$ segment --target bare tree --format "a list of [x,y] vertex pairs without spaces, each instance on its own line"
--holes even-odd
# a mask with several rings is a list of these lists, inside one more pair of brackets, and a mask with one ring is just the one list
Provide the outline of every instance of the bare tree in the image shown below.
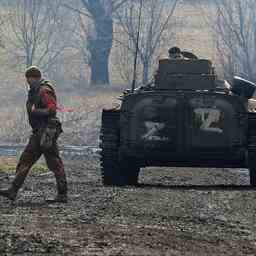
[[[104,84],[109,84],[110,80],[109,75],[109,58],[113,43],[113,34],[114,18],[114,14],[118,9],[122,7],[124,3],[129,0],[81,0],[82,8],[70,6],[69,4],[64,4],[65,6],[74,11],[80,16],[82,28],[82,34],[86,40],[84,42],[86,51],[90,54],[83,55],[87,57],[85,57],[85,61],[89,64],[91,71],[91,85]],[[86,21],[82,21],[85,17]]]
[[62,52],[66,46],[64,38],[62,37],[64,29],[62,25],[62,21],[60,13],[60,0],[46,0],[42,1],[38,0],[16,0],[15,5],[10,8],[7,16],[2,18],[4,23],[1,27],[1,35],[5,49],[14,57],[16,64],[25,64],[26,66],[37,65],[46,71],[48,70]]
[[250,80],[256,81],[256,72],[254,68],[254,65],[256,61],[256,0],[215,0],[217,7],[217,19],[215,28],[217,37],[217,47],[221,63],[226,76],[230,78],[235,74],[238,74],[245,77]]
[[[140,39],[138,53],[142,66],[143,82],[144,84],[148,83],[150,73],[150,69],[152,65],[157,58],[159,49],[163,47],[163,44],[171,38],[174,37],[174,33],[170,25],[177,5],[179,0],[174,0],[167,2],[164,0],[143,0],[142,21],[143,19],[140,30]],[[139,14],[138,15],[139,8],[138,1],[130,1],[125,4],[125,7],[117,14],[121,32],[120,45],[128,50],[133,57],[136,50],[137,33],[139,24],[138,20]],[[127,59],[127,55],[122,57]]]

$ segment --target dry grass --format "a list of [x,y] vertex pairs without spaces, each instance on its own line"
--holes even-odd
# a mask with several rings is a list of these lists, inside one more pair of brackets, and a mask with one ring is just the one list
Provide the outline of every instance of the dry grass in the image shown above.
[[61,137],[61,143],[69,144],[82,145],[96,145],[98,141],[101,119],[101,113],[103,108],[110,108],[119,105],[117,98],[120,94],[120,92],[112,91],[98,90],[93,92],[89,92],[88,95],[75,95],[67,100],[65,94],[63,97],[65,106],[73,109],[74,111],[71,113],[60,113],[59,115],[63,123],[64,133]]
[[[10,173],[14,173],[15,172],[18,161],[18,159],[14,157],[0,157],[0,172]],[[41,163],[38,163],[33,166],[31,170],[32,172],[41,173],[49,171],[45,164]]]
[[[59,117],[63,123],[64,132],[61,137],[60,144],[85,145],[96,145],[98,142],[98,138],[100,126],[102,109],[114,107],[120,103],[116,98],[121,94],[121,90],[111,89],[98,90],[93,91],[91,90],[81,93],[66,93],[62,92],[58,94],[60,105],[74,110],[70,113],[59,113]],[[0,113],[0,144],[22,144],[26,143],[29,137],[31,129],[29,126],[24,107],[24,103],[19,102],[16,106],[11,104],[5,107],[2,107],[2,111]]]

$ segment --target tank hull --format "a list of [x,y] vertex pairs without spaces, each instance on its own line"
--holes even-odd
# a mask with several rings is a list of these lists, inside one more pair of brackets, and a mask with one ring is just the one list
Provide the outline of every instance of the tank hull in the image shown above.
[[124,99],[121,110],[120,121],[120,147],[119,152],[120,158],[131,158],[142,166],[206,167],[224,167],[231,168],[242,167],[247,168],[247,140],[246,136],[248,128],[248,124],[247,111],[244,102],[238,97],[215,92],[198,92],[182,91],[157,91],[131,95]]

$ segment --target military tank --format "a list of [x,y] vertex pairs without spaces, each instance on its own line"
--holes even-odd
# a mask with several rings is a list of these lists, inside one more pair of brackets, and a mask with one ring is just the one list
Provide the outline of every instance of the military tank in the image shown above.
[[163,167],[197,167],[220,168],[248,168],[250,173],[250,184],[256,187],[256,113],[248,112],[248,99],[252,97],[255,90],[255,85],[236,76],[230,88],[225,87],[225,82],[218,79],[210,60],[191,58],[193,59],[179,60],[162,59],[159,63],[159,68],[152,85],[125,92],[123,96],[120,108],[110,109],[104,109],[102,114],[101,141],[101,162],[102,180],[104,185],[137,185],[140,168],[152,166]]

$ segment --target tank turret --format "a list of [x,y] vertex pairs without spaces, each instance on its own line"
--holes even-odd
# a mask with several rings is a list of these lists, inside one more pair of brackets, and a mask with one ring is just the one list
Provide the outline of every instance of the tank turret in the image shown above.
[[159,90],[171,90],[175,89],[186,90],[213,90],[217,88],[215,82],[216,80],[216,76],[213,69],[212,64],[209,60],[196,60],[192,59],[188,60],[177,60],[163,59],[159,61],[159,68],[155,80],[155,88]]

